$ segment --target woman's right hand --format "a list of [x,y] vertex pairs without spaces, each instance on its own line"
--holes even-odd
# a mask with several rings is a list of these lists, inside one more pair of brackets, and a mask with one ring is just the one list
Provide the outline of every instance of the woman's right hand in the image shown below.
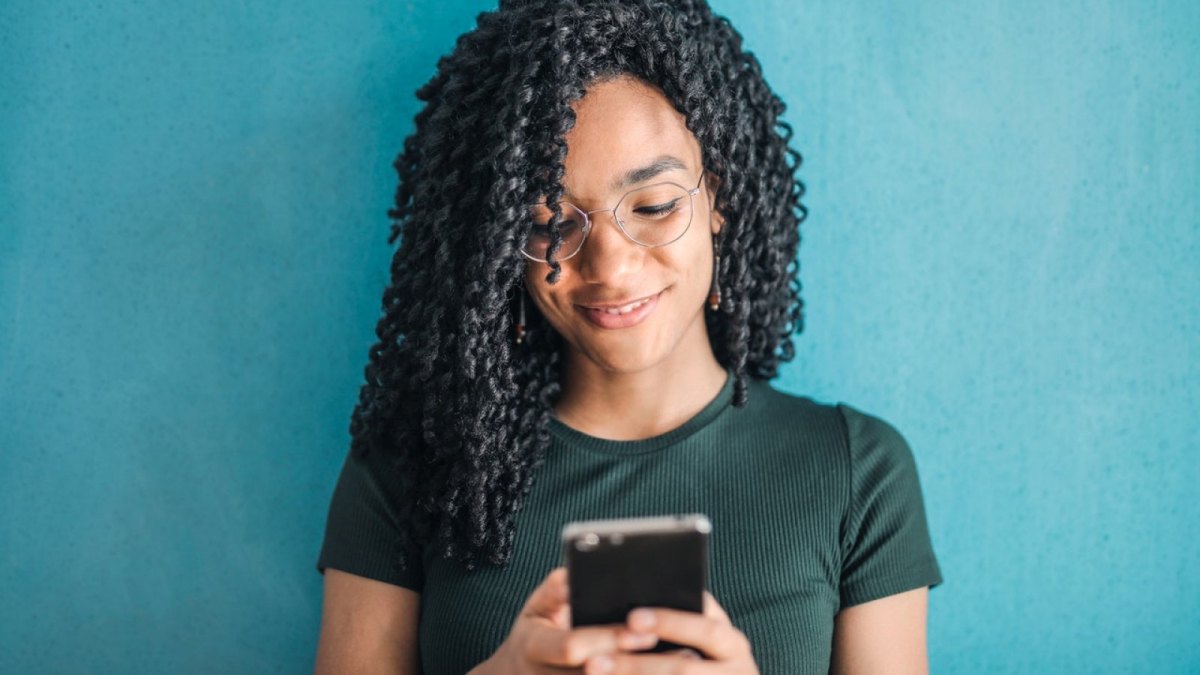
[[635,633],[624,624],[571,628],[567,570],[560,566],[551,571],[531,594],[514,622],[506,639],[489,659],[472,670],[468,675],[510,674],[514,675],[563,673],[563,668],[579,668],[579,673],[590,656],[618,651],[639,651],[654,646],[658,637],[652,633]]

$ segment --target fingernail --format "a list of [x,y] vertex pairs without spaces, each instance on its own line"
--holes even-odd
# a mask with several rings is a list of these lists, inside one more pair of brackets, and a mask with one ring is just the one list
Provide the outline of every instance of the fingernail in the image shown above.
[[690,649],[685,649],[682,653],[682,657],[692,660],[701,660],[701,655],[694,650]]
[[633,648],[645,646],[651,646],[657,642],[657,636],[652,633],[626,632],[620,637],[621,646],[625,648]]
[[610,673],[613,669],[613,663],[610,657],[603,655],[598,655],[589,660],[588,665],[588,671],[591,673]]
[[645,609],[636,609],[631,612],[629,619],[631,623],[636,627],[650,628],[655,625],[655,617],[652,611]]

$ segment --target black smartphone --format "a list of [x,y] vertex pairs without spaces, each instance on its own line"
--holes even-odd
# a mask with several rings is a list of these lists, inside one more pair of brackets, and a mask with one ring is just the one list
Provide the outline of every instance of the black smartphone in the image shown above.
[[[568,569],[569,600],[572,627],[609,624],[625,624],[629,612],[636,607],[653,606],[703,613],[703,592],[708,584],[708,538],[712,524],[703,513],[658,516],[569,522],[562,530],[562,562]],[[670,641],[660,640],[655,646],[643,651],[660,652],[683,647]]]

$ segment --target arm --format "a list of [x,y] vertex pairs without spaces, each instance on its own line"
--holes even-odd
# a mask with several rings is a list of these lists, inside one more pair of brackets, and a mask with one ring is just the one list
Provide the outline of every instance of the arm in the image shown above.
[[895,674],[900,675],[926,675],[928,671],[926,635],[928,587],[922,587],[846,608],[836,615],[831,670],[832,675]]
[[335,675],[345,673],[383,675],[417,675],[421,671],[418,648],[418,612],[421,595],[410,589],[329,568],[324,573],[324,598],[320,633],[315,670],[316,675]]

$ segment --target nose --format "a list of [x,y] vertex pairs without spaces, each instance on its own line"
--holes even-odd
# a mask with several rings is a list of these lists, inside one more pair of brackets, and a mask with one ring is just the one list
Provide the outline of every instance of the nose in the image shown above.
[[622,232],[612,209],[590,213],[591,229],[578,255],[578,272],[582,280],[588,283],[619,285],[622,278],[639,272],[644,264],[645,250]]

